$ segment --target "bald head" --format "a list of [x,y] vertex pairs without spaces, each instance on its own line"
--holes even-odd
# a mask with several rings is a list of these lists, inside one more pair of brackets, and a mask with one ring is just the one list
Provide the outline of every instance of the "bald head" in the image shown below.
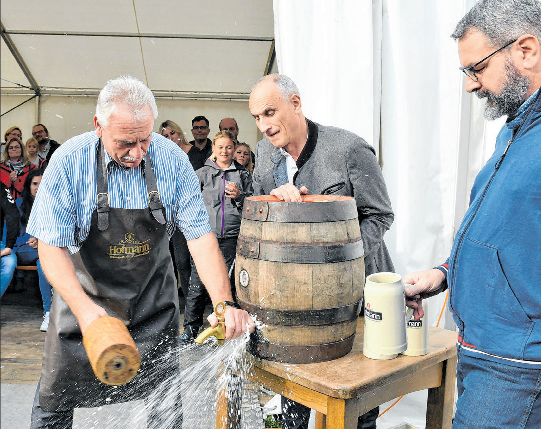
[[259,129],[275,147],[282,147],[292,155],[302,148],[306,142],[307,130],[306,121],[302,112],[300,95],[296,86],[290,78],[280,75],[269,75],[259,80],[252,89],[249,101],[249,109]]
[[239,129],[236,120],[233,118],[225,118],[220,121],[219,127],[220,131],[229,131],[234,137],[236,141],[238,139]]

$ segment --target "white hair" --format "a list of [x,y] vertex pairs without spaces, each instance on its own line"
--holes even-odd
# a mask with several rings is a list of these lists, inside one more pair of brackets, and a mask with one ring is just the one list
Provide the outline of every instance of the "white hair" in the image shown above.
[[152,112],[155,121],[158,115],[158,111],[155,99],[150,89],[142,81],[130,76],[121,76],[115,79],[109,80],[99,94],[96,109],[96,115],[99,125],[104,128],[108,126],[109,120],[111,115],[119,104],[124,104],[132,111],[133,117],[137,120],[146,119],[148,116],[148,107]]

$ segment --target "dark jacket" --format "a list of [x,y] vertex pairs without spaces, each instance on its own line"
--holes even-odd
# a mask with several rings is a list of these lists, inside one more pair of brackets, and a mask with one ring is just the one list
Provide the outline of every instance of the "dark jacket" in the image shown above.
[[198,149],[195,145],[195,140],[189,142],[192,146],[192,147],[187,154],[191,164],[194,170],[197,170],[205,165],[207,159],[211,156],[212,152],[212,141],[207,138],[207,142],[205,146],[202,150]]
[[[361,233],[364,247],[365,273],[369,275],[375,272],[394,271],[392,261],[382,238],[392,224],[394,216],[382,173],[373,148],[357,135],[339,128],[323,126],[308,121],[309,136],[306,144],[297,161],[298,171],[294,178],[294,185],[307,187],[309,194],[326,194],[352,196],[356,201]],[[266,137],[258,142],[256,149],[256,161],[253,177],[254,195],[267,195],[277,187],[275,181],[275,169],[280,149],[274,147]]]
[[50,148],[47,154],[46,159],[47,162],[50,161],[51,157],[56,150],[60,147],[60,144],[57,142],[53,140],[49,139],[50,147]]
[[[211,159],[207,159],[205,165],[196,172],[201,185],[201,189],[205,205],[208,212],[210,225],[215,235],[219,238],[228,238],[237,237],[239,234],[242,216],[242,209],[245,197],[251,196],[253,193],[251,173],[234,160],[229,168],[224,171]],[[234,182],[240,190],[241,194],[238,198],[234,199],[226,197],[224,193],[225,181]]]
[[1,197],[1,225],[4,226],[4,222],[5,220],[6,237],[3,236],[4,227],[0,228],[2,232],[1,241],[5,243],[5,247],[13,249],[19,234],[19,212],[12,196],[8,188],[1,182],[1,191],[0,189]]

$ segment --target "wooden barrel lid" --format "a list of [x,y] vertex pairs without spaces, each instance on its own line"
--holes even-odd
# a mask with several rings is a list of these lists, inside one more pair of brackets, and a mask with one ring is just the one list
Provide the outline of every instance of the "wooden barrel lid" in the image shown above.
[[[357,218],[358,214],[355,199],[352,197],[328,195],[302,195],[303,202],[286,202],[280,201],[277,197],[269,195],[250,197],[246,198],[244,204],[242,217],[246,219],[265,222],[300,222],[313,223],[343,221]],[[309,208],[305,203],[312,203]]]

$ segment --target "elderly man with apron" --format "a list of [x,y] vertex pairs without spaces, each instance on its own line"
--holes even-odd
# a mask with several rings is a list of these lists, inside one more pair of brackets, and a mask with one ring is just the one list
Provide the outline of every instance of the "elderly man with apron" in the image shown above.
[[[76,136],[62,145],[52,158],[41,184],[28,225],[28,231],[39,239],[38,249],[43,268],[55,291],[45,346],[42,371],[32,411],[32,428],[71,428],[73,420],[73,408],[92,407],[138,399],[148,400],[152,393],[160,395],[160,384],[179,383],[179,358],[177,351],[180,325],[177,293],[168,241],[177,226],[185,234],[192,255],[214,304],[220,301],[232,301],[227,271],[215,238],[211,231],[196,177],[185,153],[168,140],[151,132],[158,111],[152,93],[143,83],[133,78],[123,76],[107,83],[100,93],[94,120],[96,131]],[[102,316],[113,316],[125,323],[141,354],[141,367],[133,379],[121,387],[102,384],[94,375],[82,342],[82,335],[93,321]],[[182,427],[181,397],[179,393],[168,399],[167,410],[159,410],[155,405],[147,407],[149,427]],[[254,328],[254,324],[247,313],[228,305],[225,314],[226,338],[233,339]]]

